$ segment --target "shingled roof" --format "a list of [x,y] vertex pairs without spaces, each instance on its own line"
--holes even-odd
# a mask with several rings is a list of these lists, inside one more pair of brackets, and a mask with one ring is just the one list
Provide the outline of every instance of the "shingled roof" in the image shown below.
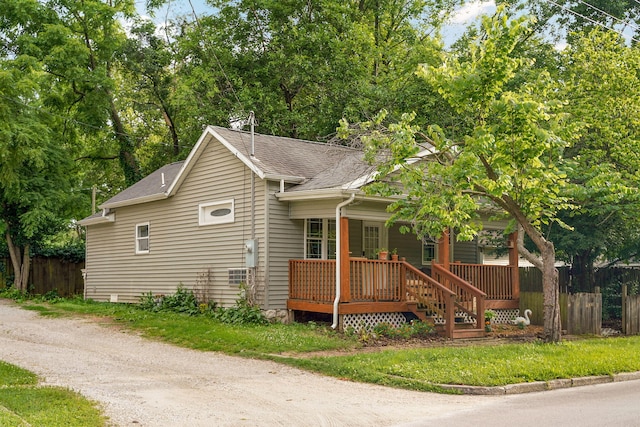
[[268,135],[254,134],[254,156],[251,152],[251,134],[245,131],[209,126],[204,132],[186,160],[166,165],[99,205],[101,209],[108,209],[162,199],[174,195],[208,143],[221,143],[263,179],[281,179],[294,185],[286,191],[303,191],[351,186],[353,182],[371,173],[374,169],[364,162],[362,150],[336,145]]
[[100,206],[102,208],[111,208],[128,204],[133,200],[140,202],[155,200],[156,197],[163,198],[170,185],[178,175],[185,161],[180,161],[174,163],[168,164],[153,172],[141,180],[109,199]]
[[361,158],[361,151],[347,147],[284,137],[256,134],[254,136],[254,156],[251,156],[251,133],[244,131],[234,130],[218,127],[210,127],[214,131],[260,169],[263,175],[269,177],[289,177],[304,182],[334,167],[346,158]]

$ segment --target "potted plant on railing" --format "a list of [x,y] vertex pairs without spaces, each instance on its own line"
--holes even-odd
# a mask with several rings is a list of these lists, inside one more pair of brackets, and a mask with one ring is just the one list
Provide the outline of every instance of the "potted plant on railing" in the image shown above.
[[387,260],[388,252],[389,251],[385,248],[382,248],[377,251],[378,259],[381,260]]
[[492,319],[494,319],[496,314],[493,310],[489,309],[485,310],[484,314],[485,320],[485,332],[491,332],[492,330]]
[[399,258],[398,257],[397,248],[393,248],[391,252],[391,260],[394,261],[398,261]]

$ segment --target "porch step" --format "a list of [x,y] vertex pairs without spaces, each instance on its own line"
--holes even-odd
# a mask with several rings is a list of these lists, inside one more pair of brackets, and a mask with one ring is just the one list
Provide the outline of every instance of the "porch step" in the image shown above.
[[455,328],[453,332],[453,339],[470,338],[482,338],[486,336],[484,329],[459,328]]

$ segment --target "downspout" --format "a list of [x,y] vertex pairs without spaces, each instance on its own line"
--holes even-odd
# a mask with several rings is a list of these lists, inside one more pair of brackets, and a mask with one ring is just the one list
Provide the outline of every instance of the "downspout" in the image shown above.
[[341,236],[340,224],[341,212],[341,208],[353,202],[355,198],[355,193],[352,193],[348,199],[338,204],[336,208],[336,246],[337,250],[336,263],[336,294],[333,305],[333,323],[330,328],[335,329],[338,327],[338,311],[341,289],[341,259],[342,257],[340,251],[341,244],[340,240]]

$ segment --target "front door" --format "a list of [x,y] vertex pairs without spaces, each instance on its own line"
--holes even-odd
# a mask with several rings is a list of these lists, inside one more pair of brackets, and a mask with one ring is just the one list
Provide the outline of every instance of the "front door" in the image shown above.
[[376,259],[378,250],[386,247],[387,236],[386,229],[383,223],[371,222],[363,222],[363,255],[369,259]]

